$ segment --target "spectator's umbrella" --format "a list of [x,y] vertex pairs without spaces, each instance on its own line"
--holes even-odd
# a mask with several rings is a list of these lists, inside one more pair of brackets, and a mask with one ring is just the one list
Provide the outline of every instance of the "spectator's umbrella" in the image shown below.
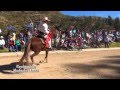
[[29,23],[24,26],[26,29],[29,29],[34,28],[32,27],[34,26]]
[[15,27],[11,25],[9,25],[5,28],[8,30],[15,30]]

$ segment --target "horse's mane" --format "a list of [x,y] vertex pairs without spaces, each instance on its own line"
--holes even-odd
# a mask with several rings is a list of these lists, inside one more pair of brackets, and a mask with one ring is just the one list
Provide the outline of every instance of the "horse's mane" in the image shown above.
[[58,25],[53,25],[48,28],[54,29],[53,28],[59,31],[60,29]]

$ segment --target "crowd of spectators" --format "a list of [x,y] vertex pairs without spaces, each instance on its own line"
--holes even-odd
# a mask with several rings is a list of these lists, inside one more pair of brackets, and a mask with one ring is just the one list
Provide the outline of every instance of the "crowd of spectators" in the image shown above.
[[[117,30],[111,31],[109,31],[109,32],[102,29],[91,32],[85,31],[79,30],[81,29],[71,28],[73,29],[63,30],[65,31],[61,30],[60,30],[56,38],[57,39],[52,40],[52,44],[53,48],[58,49],[67,49],[65,50],[74,49],[80,49],[90,47],[92,48],[97,47],[102,47],[100,46],[103,41],[106,48],[107,46],[109,49],[109,42],[116,42],[116,41],[120,42],[120,31],[115,31]],[[0,49],[8,48],[9,52],[17,52],[22,50],[23,49],[28,38],[23,32],[20,32],[17,36],[16,34],[15,32],[7,36],[7,38],[1,35],[0,38]],[[36,34],[37,32],[36,27],[33,33]],[[1,33],[2,33],[1,29],[0,32]],[[29,31],[28,34],[29,36]]]

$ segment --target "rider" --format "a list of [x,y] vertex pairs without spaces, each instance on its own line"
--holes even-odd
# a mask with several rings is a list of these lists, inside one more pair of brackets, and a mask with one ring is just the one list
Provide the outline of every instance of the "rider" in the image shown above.
[[[40,29],[41,28],[40,25],[38,25],[38,30],[39,30],[39,33],[42,33],[42,35],[45,35],[43,36],[45,38],[46,48],[48,48],[51,49],[51,40],[48,34],[49,34],[48,22],[51,21],[48,19],[48,17],[45,17],[42,19],[42,29]],[[39,27],[40,27],[40,28]]]

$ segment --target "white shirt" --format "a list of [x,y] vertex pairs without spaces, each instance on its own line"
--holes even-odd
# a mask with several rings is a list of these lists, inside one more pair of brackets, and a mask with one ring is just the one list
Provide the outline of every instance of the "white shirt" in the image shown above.
[[69,31],[70,35],[71,37],[72,35],[72,30]]
[[1,29],[0,28],[0,33],[2,33]]
[[43,24],[44,30],[43,32],[48,34],[49,33],[48,24],[46,23]]
[[0,45],[5,45],[5,40],[3,39],[0,40]]

